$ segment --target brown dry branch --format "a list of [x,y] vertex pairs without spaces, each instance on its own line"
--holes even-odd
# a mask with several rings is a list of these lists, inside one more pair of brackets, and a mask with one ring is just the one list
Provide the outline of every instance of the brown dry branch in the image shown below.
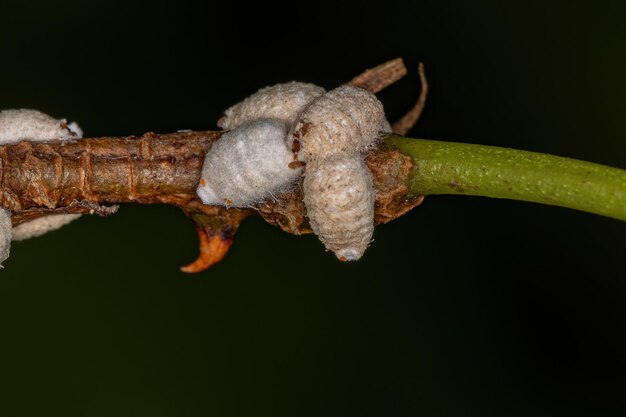
[[365,89],[373,93],[377,93],[399,80],[407,74],[407,70],[403,62],[402,58],[396,58],[366,71],[355,77],[349,82],[347,84]]
[[426,102],[428,91],[428,84],[423,63],[419,63],[418,69],[421,85],[421,91],[417,101],[413,108],[408,111],[404,116],[393,124],[392,129],[394,133],[403,136],[407,134],[416,123],[420,117],[424,109]]
[[[219,131],[183,131],[166,134],[147,133],[141,136],[87,138],[74,141],[53,141],[41,143],[25,141],[16,144],[0,146],[0,205],[11,211],[13,225],[51,214],[80,213],[107,215],[116,212],[117,204],[128,203],[153,204],[167,204],[180,207],[195,224],[200,240],[200,255],[197,260],[181,269],[186,272],[198,272],[221,260],[228,250],[237,229],[244,218],[256,213],[268,222],[292,234],[310,233],[300,187],[275,199],[262,202],[250,209],[229,208],[203,205],[195,195],[206,153],[221,135]],[[367,154],[366,162],[373,175],[376,192],[376,223],[381,224],[397,218],[421,203],[423,197],[417,198],[408,194],[407,181],[412,168],[410,158],[396,150],[376,149]],[[366,72],[352,81],[352,85],[367,86],[377,91],[394,82],[406,72],[401,59],[396,59]]]

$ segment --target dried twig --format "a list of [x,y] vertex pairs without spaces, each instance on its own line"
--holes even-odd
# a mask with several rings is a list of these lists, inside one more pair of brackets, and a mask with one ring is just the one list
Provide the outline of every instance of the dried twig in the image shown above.
[[407,112],[404,116],[393,124],[392,127],[393,132],[400,135],[406,135],[416,123],[420,117],[424,109],[428,93],[428,84],[425,73],[423,63],[419,63],[418,70],[421,83],[421,91],[418,99],[414,107]]
[[387,62],[371,69],[366,70],[361,74],[354,78],[349,82],[347,84],[365,89],[373,93],[377,93],[392,84],[396,82],[407,74],[407,71],[402,58],[397,58]]

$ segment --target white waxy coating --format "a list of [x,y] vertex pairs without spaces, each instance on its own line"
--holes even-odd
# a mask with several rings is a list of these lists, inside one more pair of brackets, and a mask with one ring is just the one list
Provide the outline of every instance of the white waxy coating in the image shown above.
[[[378,137],[385,120],[383,106],[374,94],[360,88],[349,86],[341,86],[314,100],[303,112],[287,138],[287,145],[297,151],[298,160],[306,162],[316,159],[323,158],[342,152],[360,152],[373,145]],[[298,145],[294,146],[294,140],[299,142],[299,150]]]
[[388,118],[383,118],[383,120],[381,122],[380,130],[381,134],[387,135],[393,133],[392,127],[390,123],[387,119]]
[[263,88],[243,101],[226,110],[224,116],[218,123],[219,127],[226,130],[233,129],[247,122],[254,120],[266,118],[274,118],[283,120],[290,125],[294,123],[297,117],[308,104],[325,93],[324,88],[312,84],[299,82],[289,82]]
[[375,196],[371,174],[364,162],[362,156],[357,153],[344,153],[334,155],[326,159],[307,162],[303,186],[304,190],[304,200],[311,227],[327,249],[333,251],[339,260],[347,260],[351,261],[359,259],[363,254],[371,240],[374,228],[374,210]]
[[293,169],[288,166],[293,160],[293,153],[287,147],[284,139],[288,129],[284,121],[276,119],[260,119],[242,125],[225,133],[207,152],[202,170],[201,182],[197,189],[197,194],[204,204],[244,207],[263,200],[277,193],[284,191],[291,187],[301,172],[301,168]]
[[81,216],[80,214],[59,214],[57,215],[49,215],[32,220],[21,224],[14,227],[13,230],[12,240],[19,241],[33,237],[37,237],[50,231],[55,230],[75,220]]
[[0,267],[3,262],[9,257],[10,251],[11,240],[12,232],[11,217],[11,213],[7,210],[3,208],[0,208]]
[[0,144],[16,143],[22,140],[37,141],[47,141],[57,139],[63,140],[78,139],[82,137],[82,131],[76,123],[67,124],[66,119],[56,119],[48,115],[35,110],[27,109],[13,109],[0,111]]

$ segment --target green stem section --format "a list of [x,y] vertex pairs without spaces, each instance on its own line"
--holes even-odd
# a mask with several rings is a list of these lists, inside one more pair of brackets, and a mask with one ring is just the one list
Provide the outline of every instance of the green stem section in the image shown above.
[[593,163],[545,154],[489,146],[408,138],[393,136],[386,139],[387,145],[394,147],[412,158],[414,166],[410,181],[410,189],[412,193],[420,195],[447,194],[460,194],[520,200],[565,207],[602,215],[626,221],[626,171]]

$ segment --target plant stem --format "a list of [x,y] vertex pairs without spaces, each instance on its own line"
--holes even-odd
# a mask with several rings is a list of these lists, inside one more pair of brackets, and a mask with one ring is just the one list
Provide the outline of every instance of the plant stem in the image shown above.
[[414,166],[410,179],[410,192],[421,195],[460,194],[527,201],[570,208],[606,216],[626,221],[626,171],[589,162],[533,152],[480,145],[407,138],[393,136],[386,139],[387,145],[397,149],[412,158]]

